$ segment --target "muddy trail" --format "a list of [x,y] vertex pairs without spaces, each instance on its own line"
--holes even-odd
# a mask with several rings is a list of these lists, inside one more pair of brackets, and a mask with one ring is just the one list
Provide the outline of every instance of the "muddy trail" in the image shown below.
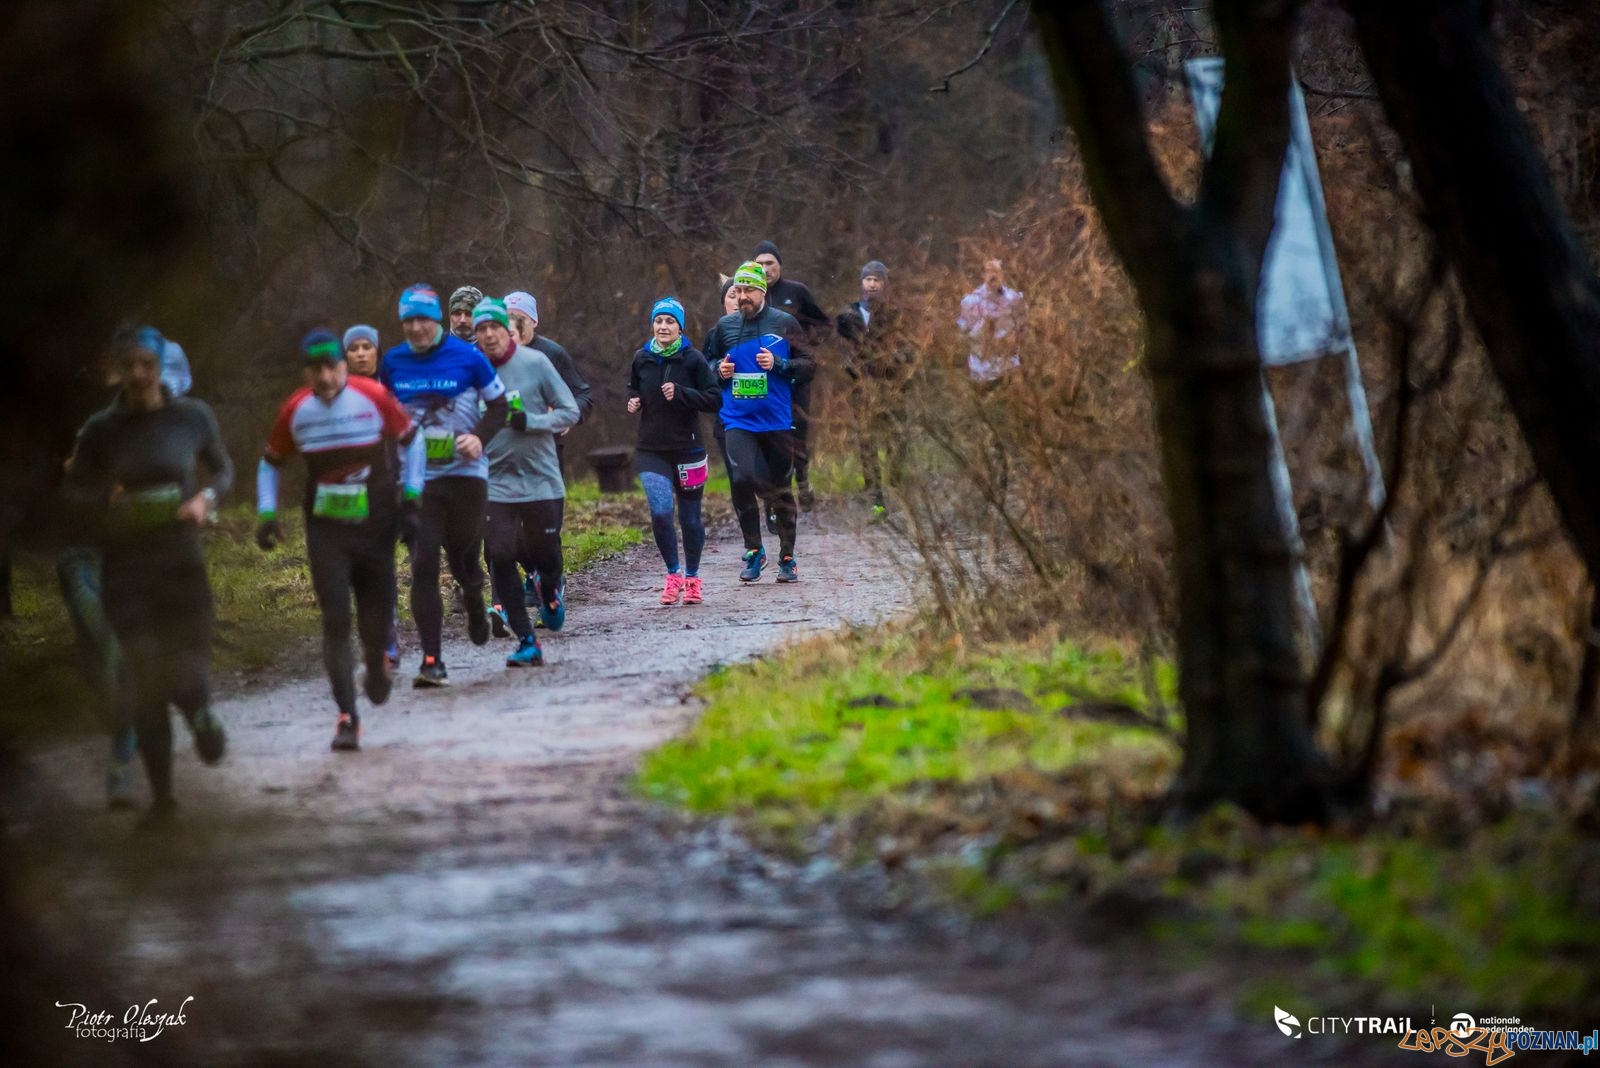
[[[416,693],[407,686],[367,717],[360,754],[330,754],[331,706],[320,674],[220,702],[232,749],[221,768],[204,769],[182,743],[177,771],[181,821],[169,835],[139,835],[101,808],[101,744],[87,740],[41,753],[7,803],[10,855],[26,858],[23,901],[51,945],[84,964],[81,987],[37,992],[41,1013],[61,1016],[51,1063],[673,1066],[1009,1066],[1277,1063],[1288,1051],[1269,1021],[1234,1018],[1239,991],[1213,974],[1155,972],[1147,950],[1059,933],[1046,939],[964,921],[951,910],[895,907],[871,876],[776,863],[719,828],[694,828],[656,812],[629,793],[628,778],[641,753],[683,729],[696,712],[686,687],[715,662],[747,659],[814,631],[877,620],[908,605],[907,590],[876,544],[835,515],[807,517],[801,534],[802,583],[738,588],[736,542],[723,532],[707,550],[705,606],[669,608],[653,604],[659,564],[648,545],[572,578],[568,628],[546,640],[547,667],[518,673],[501,667],[507,645],[469,646],[458,615],[446,622],[451,689]],[[184,1023],[146,1044],[75,1038],[57,1001],[116,1009],[155,998],[168,1009],[192,995]],[[1327,1047],[1327,1059],[1350,1064],[1350,1050]]]

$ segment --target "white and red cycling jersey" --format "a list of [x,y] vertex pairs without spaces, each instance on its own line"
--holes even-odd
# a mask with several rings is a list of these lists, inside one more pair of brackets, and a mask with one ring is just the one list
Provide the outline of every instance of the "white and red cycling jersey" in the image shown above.
[[[391,442],[410,446],[417,432],[415,421],[393,396],[376,381],[351,375],[345,388],[331,401],[323,401],[309,388],[298,389],[279,410],[265,447],[258,477],[258,510],[265,514],[275,513],[277,502],[276,470],[298,453],[305,458],[308,474],[304,506],[311,509],[319,485],[367,485],[373,514],[389,513],[396,480]],[[408,492],[420,491],[420,473],[407,470]],[[408,486],[413,477],[418,486]]]

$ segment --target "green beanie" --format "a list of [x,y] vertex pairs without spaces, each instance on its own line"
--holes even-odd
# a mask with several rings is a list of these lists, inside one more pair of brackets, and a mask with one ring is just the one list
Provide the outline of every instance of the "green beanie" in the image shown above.
[[492,322],[509,329],[509,316],[506,306],[503,301],[492,297],[481,300],[474,306],[472,321],[474,328],[483,323]]
[[766,293],[768,286],[765,269],[759,263],[752,261],[747,261],[738,268],[733,277],[733,285],[758,289]]

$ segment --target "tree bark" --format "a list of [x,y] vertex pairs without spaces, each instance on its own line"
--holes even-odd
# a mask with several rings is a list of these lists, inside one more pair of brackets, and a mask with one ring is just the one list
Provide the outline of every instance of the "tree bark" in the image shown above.
[[1495,57],[1479,5],[1451,0],[1349,0],[1360,42],[1390,121],[1403,142],[1431,225],[1460,281],[1492,365],[1569,534],[1594,580],[1600,581],[1600,368],[1600,281],[1571,228],[1537,148],[1521,116],[1514,91]]
[[1311,736],[1305,703],[1306,679],[1295,627],[1293,543],[1275,506],[1255,323],[1256,291],[1288,138],[1289,58],[1294,4],[1288,0],[1219,0],[1216,9],[1228,69],[1214,150],[1194,206],[1176,204],[1151,158],[1127,61],[1098,2],[1064,4],[1035,3],[1034,11],[1068,118],[1077,133],[1092,193],[1111,240],[1137,290],[1145,321],[1147,363],[1153,382],[1167,505],[1174,531],[1178,606],[1179,688],[1186,720],[1183,764],[1173,797],[1182,810],[1195,811],[1229,800],[1270,821],[1321,820],[1328,815],[1330,776]]

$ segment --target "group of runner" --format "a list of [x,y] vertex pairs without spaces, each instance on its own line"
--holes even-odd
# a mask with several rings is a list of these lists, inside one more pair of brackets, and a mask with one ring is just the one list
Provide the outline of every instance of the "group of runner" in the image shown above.
[[[284,538],[279,516],[281,470],[297,456],[303,460],[306,556],[321,617],[324,661],[337,711],[332,749],[357,750],[361,731],[351,633],[354,629],[364,669],[360,687],[373,706],[386,703],[397,667],[395,542],[410,549],[411,601],[422,656],[412,685],[421,689],[449,685],[442,649],[441,553],[462,597],[469,640],[483,646],[493,633],[517,638],[506,665],[520,668],[544,661],[530,609],[549,632],[561,630],[567,613],[561,547],[565,491],[559,438],[591,409],[590,392],[567,350],[538,334],[538,303],[525,291],[495,298],[463,285],[444,303],[431,285],[417,284],[402,292],[396,309],[403,341],[384,352],[372,326],[312,330],[297,346],[303,382],[277,412],[257,469],[257,544],[269,552]],[[132,738],[146,767],[158,817],[173,810],[169,703],[183,712],[204,762],[221,760],[227,737],[210,707],[209,662],[213,614],[199,531],[232,483],[233,470],[210,408],[161,381],[166,339],[148,326],[119,335],[114,348],[122,386],[113,403],[82,427],[66,482],[84,544],[97,545],[99,573],[76,584],[82,609],[103,606],[114,662],[113,767],[107,790],[114,807],[132,804]],[[685,335],[686,309],[674,296],[651,307],[648,339],[634,354],[629,371],[627,411],[639,416],[635,461],[666,572],[659,600],[664,605],[703,603],[699,567],[706,537],[701,511],[709,460],[700,422],[712,414],[744,543],[739,580],[756,583],[770,564],[762,524],[778,536],[777,582],[796,582],[797,511],[812,507],[807,416],[817,333],[832,326],[804,285],[782,278],[777,249],[766,241],[723,284],[723,311],[698,350]],[[838,323],[856,358],[845,361],[852,377],[875,373],[867,339],[887,270],[875,261],[862,269],[863,292]]]

